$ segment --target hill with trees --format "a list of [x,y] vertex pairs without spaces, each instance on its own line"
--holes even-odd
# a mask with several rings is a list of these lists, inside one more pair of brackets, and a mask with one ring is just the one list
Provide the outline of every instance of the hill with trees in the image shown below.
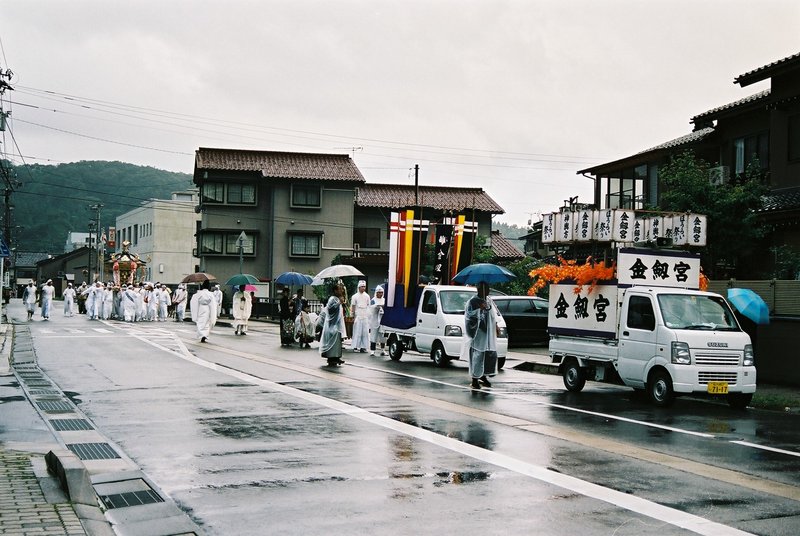
[[11,195],[12,215],[10,224],[12,247],[17,247],[19,251],[62,253],[69,232],[88,232],[89,221],[96,219],[96,213],[90,205],[102,204],[100,215],[100,228],[107,228],[114,225],[116,217],[133,209],[152,198],[169,199],[172,192],[185,191],[193,187],[190,174],[171,172],[154,168],[119,162],[99,161],[82,161],[55,165],[38,165],[15,166],[3,161],[3,166],[9,170],[9,174],[18,184]]

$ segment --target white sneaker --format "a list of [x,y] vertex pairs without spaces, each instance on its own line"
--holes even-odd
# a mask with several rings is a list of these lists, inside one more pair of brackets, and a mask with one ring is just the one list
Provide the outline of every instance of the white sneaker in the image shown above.
[[386,354],[386,353],[383,349],[380,353],[380,356],[385,356]]
[[370,354],[368,355],[373,356],[375,355],[375,352],[374,351],[370,351]]

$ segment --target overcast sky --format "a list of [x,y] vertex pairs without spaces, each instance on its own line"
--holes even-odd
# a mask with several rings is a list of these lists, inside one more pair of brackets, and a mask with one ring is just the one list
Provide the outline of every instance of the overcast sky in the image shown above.
[[191,174],[198,146],[351,154],[368,182],[413,184],[413,166],[420,165],[420,185],[481,187],[507,211],[495,220],[522,226],[538,213],[555,211],[571,195],[591,202],[591,180],[576,174],[578,170],[629,155],[691,132],[690,117],[765,89],[764,83],[742,89],[732,83],[736,76],[800,51],[800,3],[796,0],[665,1],[537,0],[518,1],[478,0],[321,0],[67,1],[4,0],[0,6],[1,66],[15,72],[2,106],[13,115],[3,140],[2,151],[18,163],[56,163],[84,160],[117,160]]

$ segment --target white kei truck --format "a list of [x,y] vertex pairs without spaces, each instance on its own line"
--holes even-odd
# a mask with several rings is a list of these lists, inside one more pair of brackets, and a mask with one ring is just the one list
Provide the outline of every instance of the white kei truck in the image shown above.
[[[451,360],[460,358],[465,331],[465,305],[477,292],[476,288],[465,286],[437,285],[427,285],[421,289],[413,307],[385,307],[380,327],[387,339],[389,357],[396,361],[400,360],[405,350],[411,350],[423,353],[428,353],[436,366],[441,367],[447,366]],[[502,369],[505,363],[508,347],[506,324],[496,306],[493,306],[497,325],[497,342],[498,368]]]
[[694,393],[725,395],[731,408],[742,409],[749,404],[756,389],[756,373],[754,353],[750,338],[741,328],[728,302],[718,294],[700,291],[700,256],[684,251],[630,248],[620,248],[617,254],[617,280],[599,284],[590,291],[586,284],[577,295],[575,284],[554,284],[550,286],[548,327],[550,335],[549,352],[553,363],[557,363],[566,388],[573,392],[581,392],[587,380],[620,382],[639,391],[645,390],[655,406],[670,406],[676,395]]

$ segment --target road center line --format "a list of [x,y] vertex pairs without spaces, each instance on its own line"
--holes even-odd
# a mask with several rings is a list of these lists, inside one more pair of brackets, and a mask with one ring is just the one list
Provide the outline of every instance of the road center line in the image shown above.
[[729,442],[740,445],[769,451],[792,456],[800,457],[800,452],[794,451],[790,451],[773,447],[766,446],[753,443],[745,441],[737,440],[733,440]]

